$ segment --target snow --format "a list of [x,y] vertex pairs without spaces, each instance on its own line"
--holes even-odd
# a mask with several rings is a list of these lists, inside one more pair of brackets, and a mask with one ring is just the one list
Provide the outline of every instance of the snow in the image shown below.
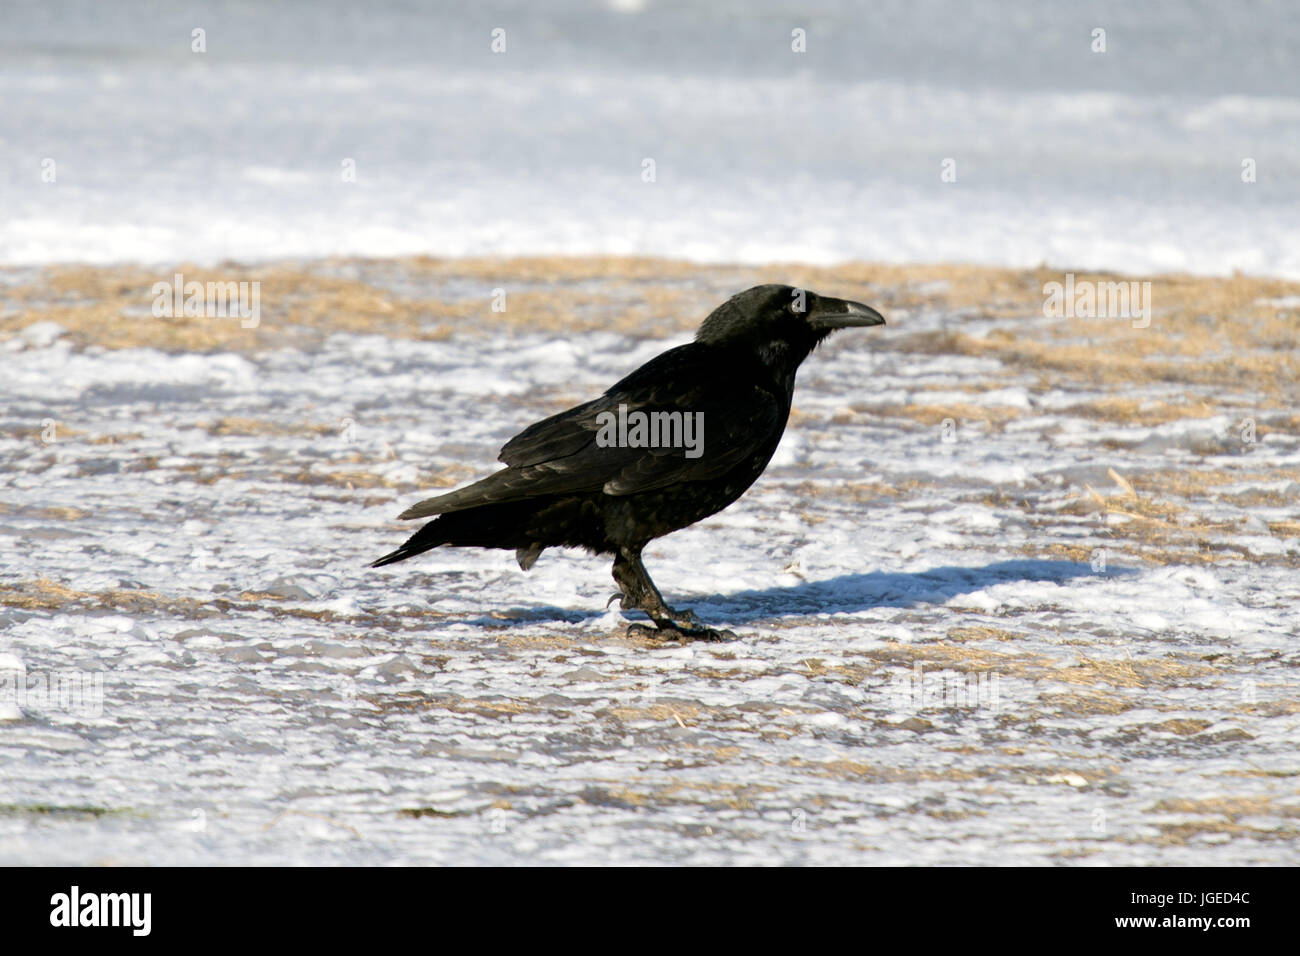
[[[593,395],[662,346],[608,332],[583,335],[520,330],[503,349],[474,328],[440,343],[334,333],[316,350],[237,355],[77,349],[47,327],[27,330],[0,378],[0,529],[10,557],[0,574],[0,671],[34,677],[103,676],[102,713],[7,703],[0,716],[0,863],[895,863],[1279,864],[1294,860],[1297,538],[1269,532],[1270,512],[1215,498],[1212,509],[1237,520],[1208,540],[1238,547],[1206,565],[1143,560],[1100,519],[1065,507],[1118,470],[1243,468],[1240,454],[1193,452],[1194,436],[1230,425],[1230,416],[1137,429],[1029,411],[1007,430],[963,426],[949,445],[935,427],[873,413],[870,403],[915,388],[918,360],[877,335],[844,333],[808,360],[795,397],[801,413],[768,472],[738,505],[649,547],[646,562],[669,600],[741,635],[735,643],[657,647],[625,638],[607,560],[552,550],[525,576],[508,553],[444,550],[380,571],[363,567],[409,531],[392,518],[434,486],[488,472],[504,439],[573,396]],[[1264,797],[1251,832],[1178,833],[1177,823],[1207,820],[1174,801]],[[1068,408],[1084,399],[1024,373],[981,400],[1018,409]],[[925,379],[975,403],[969,358],[926,356]],[[1251,448],[1247,471],[1296,460],[1293,446],[1269,440]],[[997,699],[952,699],[951,689],[997,676]],[[1051,552],[1054,546],[1108,551],[1105,570]],[[1223,490],[1287,493],[1294,481],[1242,479]],[[229,416],[275,426],[252,434],[220,432],[212,423]],[[31,806],[106,808],[102,815],[16,811]],[[43,419],[60,422],[53,443],[38,436]]]

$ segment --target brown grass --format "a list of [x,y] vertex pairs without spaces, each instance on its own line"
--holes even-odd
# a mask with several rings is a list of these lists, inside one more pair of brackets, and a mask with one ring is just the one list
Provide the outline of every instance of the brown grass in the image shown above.
[[[242,265],[227,263],[208,270],[184,264],[171,268],[52,266],[3,293],[12,315],[0,319],[0,338],[44,318],[61,323],[78,343],[114,348],[152,346],[165,349],[254,351],[337,331],[368,332],[413,339],[439,339],[455,333],[476,334],[505,326],[567,330],[606,328],[658,336],[691,329],[720,298],[754,283],[780,281],[874,302],[894,313],[902,348],[996,356],[1010,365],[1024,365],[1097,382],[1165,381],[1223,383],[1275,399],[1296,382],[1300,369],[1294,350],[1295,311],[1259,303],[1300,293],[1300,283],[1242,276],[1225,279],[1171,275],[1151,277],[1153,313],[1150,329],[1133,329],[1127,320],[1089,319],[1043,320],[1044,282],[1061,280],[1062,273],[1044,269],[1016,270],[954,264],[897,266],[853,262],[828,268],[786,263],[763,267],[705,266],[663,259],[611,257],[536,257],[509,259],[326,260],[307,264]],[[187,279],[261,282],[261,325],[243,329],[237,319],[154,318],[152,283],[169,280],[176,271]],[[909,335],[897,312],[920,308],[949,310],[976,319],[1034,318],[1031,329],[996,328],[981,337],[962,332],[960,319],[948,332]],[[449,296],[442,290],[465,281],[482,286],[476,294]],[[491,311],[491,293],[496,287],[507,290],[507,312]],[[384,287],[396,278],[419,295],[400,294]],[[1114,274],[1077,273],[1077,280],[1114,281]],[[1152,409],[1154,420],[1177,412]]]

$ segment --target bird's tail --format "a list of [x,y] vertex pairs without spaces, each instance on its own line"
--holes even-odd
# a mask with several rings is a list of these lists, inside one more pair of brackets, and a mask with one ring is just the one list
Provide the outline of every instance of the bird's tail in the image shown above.
[[522,537],[521,527],[535,506],[532,502],[523,501],[487,505],[444,514],[423,526],[400,547],[373,562],[369,567],[380,567],[398,562],[443,545],[514,549],[528,546],[531,542]]
[[402,546],[371,563],[368,567],[375,568],[395,563],[448,543],[450,540],[446,533],[447,529],[438,527],[445,522],[440,518],[427,524],[409,538]]

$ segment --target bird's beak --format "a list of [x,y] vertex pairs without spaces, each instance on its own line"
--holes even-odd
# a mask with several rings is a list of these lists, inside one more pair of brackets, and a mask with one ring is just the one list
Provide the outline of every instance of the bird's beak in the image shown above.
[[829,331],[847,328],[885,325],[885,318],[876,310],[864,304],[847,300],[819,297],[807,320],[812,327],[819,331]]

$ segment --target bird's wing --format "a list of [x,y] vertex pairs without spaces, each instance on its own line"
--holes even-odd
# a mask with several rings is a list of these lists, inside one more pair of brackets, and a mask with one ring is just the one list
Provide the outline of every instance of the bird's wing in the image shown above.
[[521,468],[537,465],[572,455],[592,443],[599,428],[597,419],[601,412],[608,410],[609,403],[607,395],[551,416],[528,427],[505,444],[498,455],[498,460],[509,466]]
[[625,453],[619,462],[617,472],[609,476],[601,487],[606,494],[618,496],[653,490],[678,483],[709,480],[721,476],[764,446],[774,443],[783,430],[788,410],[776,393],[752,382],[737,388],[734,384],[707,380],[699,383],[686,400],[671,404],[652,401],[641,409],[647,411],[676,411],[696,415],[697,448],[672,447],[615,449]]
[[[718,365],[712,351],[691,343],[660,355],[609,389],[603,396],[532,425],[503,446],[499,459],[509,467],[462,489],[418,503],[400,517],[424,517],[497,502],[543,495],[602,491],[615,496],[717,477],[781,433],[788,409],[777,389],[756,384],[753,379]],[[603,444],[597,440],[603,427],[618,419],[621,405],[624,414],[665,412],[695,415],[697,447],[633,447]]]
[[617,413],[620,402],[630,409],[654,402],[671,403],[675,397],[678,404],[695,399],[694,390],[700,380],[715,377],[709,366],[715,357],[712,350],[692,343],[661,353],[612,386],[599,398],[559,413],[530,426],[510,440],[501,450],[497,460],[514,467],[534,465],[572,455],[593,442],[600,427],[598,416],[605,412]]

